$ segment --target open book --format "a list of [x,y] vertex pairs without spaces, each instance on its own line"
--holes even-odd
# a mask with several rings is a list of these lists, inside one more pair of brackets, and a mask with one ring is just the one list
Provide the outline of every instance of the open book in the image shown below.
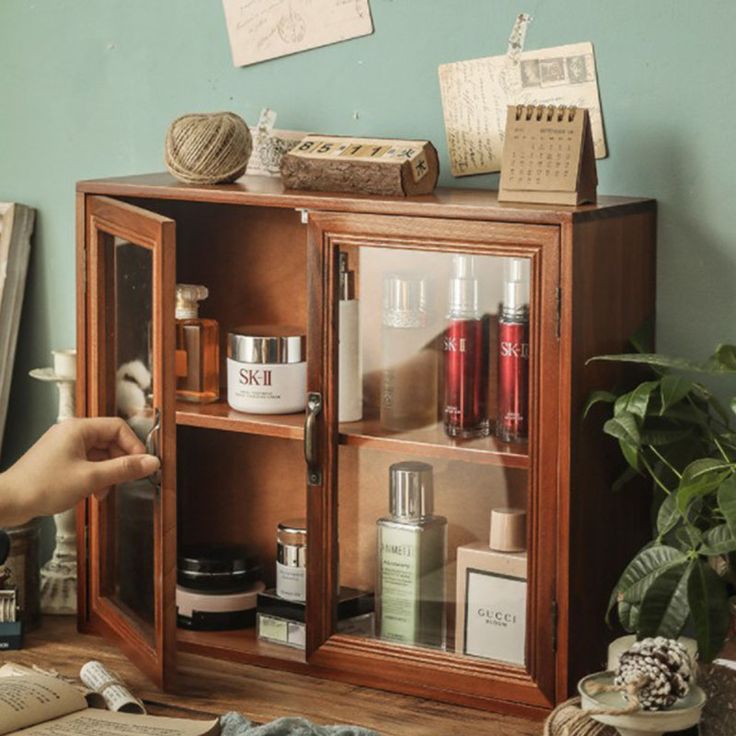
[[134,733],[138,736],[218,736],[220,729],[218,720],[198,721],[134,714],[120,713],[89,708],[83,693],[77,688],[56,678],[43,675],[26,675],[0,678],[0,736],[129,736]]

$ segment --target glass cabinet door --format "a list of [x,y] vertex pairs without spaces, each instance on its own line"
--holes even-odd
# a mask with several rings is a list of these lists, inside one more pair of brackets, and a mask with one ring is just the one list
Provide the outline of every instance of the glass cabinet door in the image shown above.
[[[332,215],[312,217],[313,239],[322,246],[334,319],[328,327],[331,367],[337,377],[328,390],[326,422],[333,422],[337,446],[327,494],[334,537],[335,579],[329,604],[329,637],[313,654],[313,661],[360,670],[381,659],[389,675],[420,686],[461,690],[487,697],[547,705],[554,697],[555,536],[556,478],[556,384],[543,377],[556,372],[558,345],[556,319],[559,255],[555,228],[435,220]],[[361,655],[370,655],[371,664],[361,664]]]
[[132,660],[163,688],[174,671],[174,650],[175,492],[173,370],[174,244],[175,222],[133,206],[102,197],[90,196],[85,206],[88,330],[87,364],[88,416],[122,416],[149,450],[162,459],[161,472],[144,480],[117,485],[101,500],[92,497],[88,502],[89,622],[116,639]]

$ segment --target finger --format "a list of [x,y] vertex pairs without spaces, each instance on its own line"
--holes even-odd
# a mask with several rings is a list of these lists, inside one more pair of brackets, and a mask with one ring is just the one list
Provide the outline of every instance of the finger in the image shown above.
[[127,455],[116,458],[88,463],[91,480],[90,484],[94,490],[99,490],[118,484],[143,478],[150,475],[160,468],[160,463],[157,457],[145,454]]
[[145,452],[145,448],[134,432],[123,419],[112,417],[102,417],[79,420],[86,448],[99,448],[115,443],[128,454],[141,454]]
[[98,501],[102,501],[106,498],[110,491],[110,487],[93,492],[95,497]]

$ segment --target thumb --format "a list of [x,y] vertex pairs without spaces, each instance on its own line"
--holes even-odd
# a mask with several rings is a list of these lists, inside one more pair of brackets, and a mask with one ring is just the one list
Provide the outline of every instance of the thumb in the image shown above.
[[116,458],[91,463],[92,483],[94,490],[99,490],[110,486],[143,478],[150,475],[160,468],[160,460],[153,455],[141,454],[139,455],[126,455]]

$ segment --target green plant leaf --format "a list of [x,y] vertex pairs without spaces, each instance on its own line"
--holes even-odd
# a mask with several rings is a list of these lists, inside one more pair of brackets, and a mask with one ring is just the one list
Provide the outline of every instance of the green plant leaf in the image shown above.
[[[728,471],[719,471],[712,469],[700,472],[693,476],[689,476],[683,475],[676,493],[678,509],[684,518],[686,516],[688,508],[694,499],[710,494],[720,486],[728,475]],[[698,460],[687,467],[689,468],[696,463],[703,462]],[[721,461],[720,465],[722,468],[723,464]]]
[[595,356],[589,359],[586,363],[599,360],[606,361],[632,363],[641,364],[655,367],[673,369],[691,372],[703,372],[702,364],[694,363],[682,358],[673,357],[655,353],[629,353],[625,354],[614,354]]
[[627,466],[623,473],[612,483],[611,490],[614,492],[618,492],[629,482],[639,475],[631,466]]
[[727,523],[732,535],[736,538],[736,475],[731,475],[719,487],[717,496],[718,506]]
[[662,537],[674,528],[681,518],[676,502],[676,495],[673,494],[666,497],[659,508],[657,516],[657,530],[660,537]]
[[660,415],[664,415],[668,409],[683,399],[691,391],[693,383],[692,381],[683,377],[671,374],[667,374],[661,379],[660,386],[660,392],[661,402]]
[[637,448],[640,444],[640,439],[639,430],[635,419],[632,414],[624,413],[605,422],[603,426],[603,431],[608,434]]
[[691,435],[691,429],[674,429],[670,430],[664,429],[646,429],[640,431],[640,440],[642,445],[649,445],[657,447],[668,445],[679,441]]
[[698,363],[682,358],[655,353],[635,353],[600,355],[590,358],[586,363],[599,360],[606,361],[642,364],[655,368],[662,368],[692,373],[698,373],[719,374],[736,372],[736,346],[728,345],[721,345],[713,356],[705,362]]
[[730,619],[728,595],[726,585],[704,559],[696,561],[692,567],[688,579],[688,601],[696,633],[699,654],[701,661],[710,662],[717,656],[724,644]]
[[619,446],[622,454],[631,468],[638,472],[639,470],[639,449],[619,439]]
[[617,399],[616,395],[609,391],[602,390],[598,390],[591,393],[585,403],[583,411],[583,417],[586,418],[592,407],[599,403],[613,403]]
[[636,352],[641,353],[651,353],[654,348],[654,339],[655,327],[653,317],[644,321],[629,339],[629,342]]
[[710,556],[724,555],[736,550],[736,538],[733,534],[728,524],[724,523],[716,526],[708,530],[703,537],[703,546],[698,550],[701,555]]
[[619,621],[624,630],[630,633],[636,632],[638,628],[640,613],[640,604],[631,604],[623,600],[618,602],[617,615]]
[[640,604],[649,586],[657,576],[670,567],[685,561],[686,557],[679,549],[665,545],[655,544],[644,548],[638,553],[625,569],[612,592],[609,602],[606,618],[608,620],[612,609],[620,602],[624,602],[628,604]]
[[662,636],[673,639],[678,637],[690,613],[687,595],[691,566],[696,563],[692,561],[679,563],[667,569],[654,580],[647,590],[640,608],[637,632],[640,637]]
[[713,355],[706,363],[710,372],[721,373],[736,372],[736,345],[726,344],[720,344]]
[[650,397],[652,393],[659,385],[659,381],[649,381],[641,383],[634,389],[630,392],[621,396],[616,400],[614,408],[614,415],[617,417],[625,413],[629,413],[643,420],[646,416]]

